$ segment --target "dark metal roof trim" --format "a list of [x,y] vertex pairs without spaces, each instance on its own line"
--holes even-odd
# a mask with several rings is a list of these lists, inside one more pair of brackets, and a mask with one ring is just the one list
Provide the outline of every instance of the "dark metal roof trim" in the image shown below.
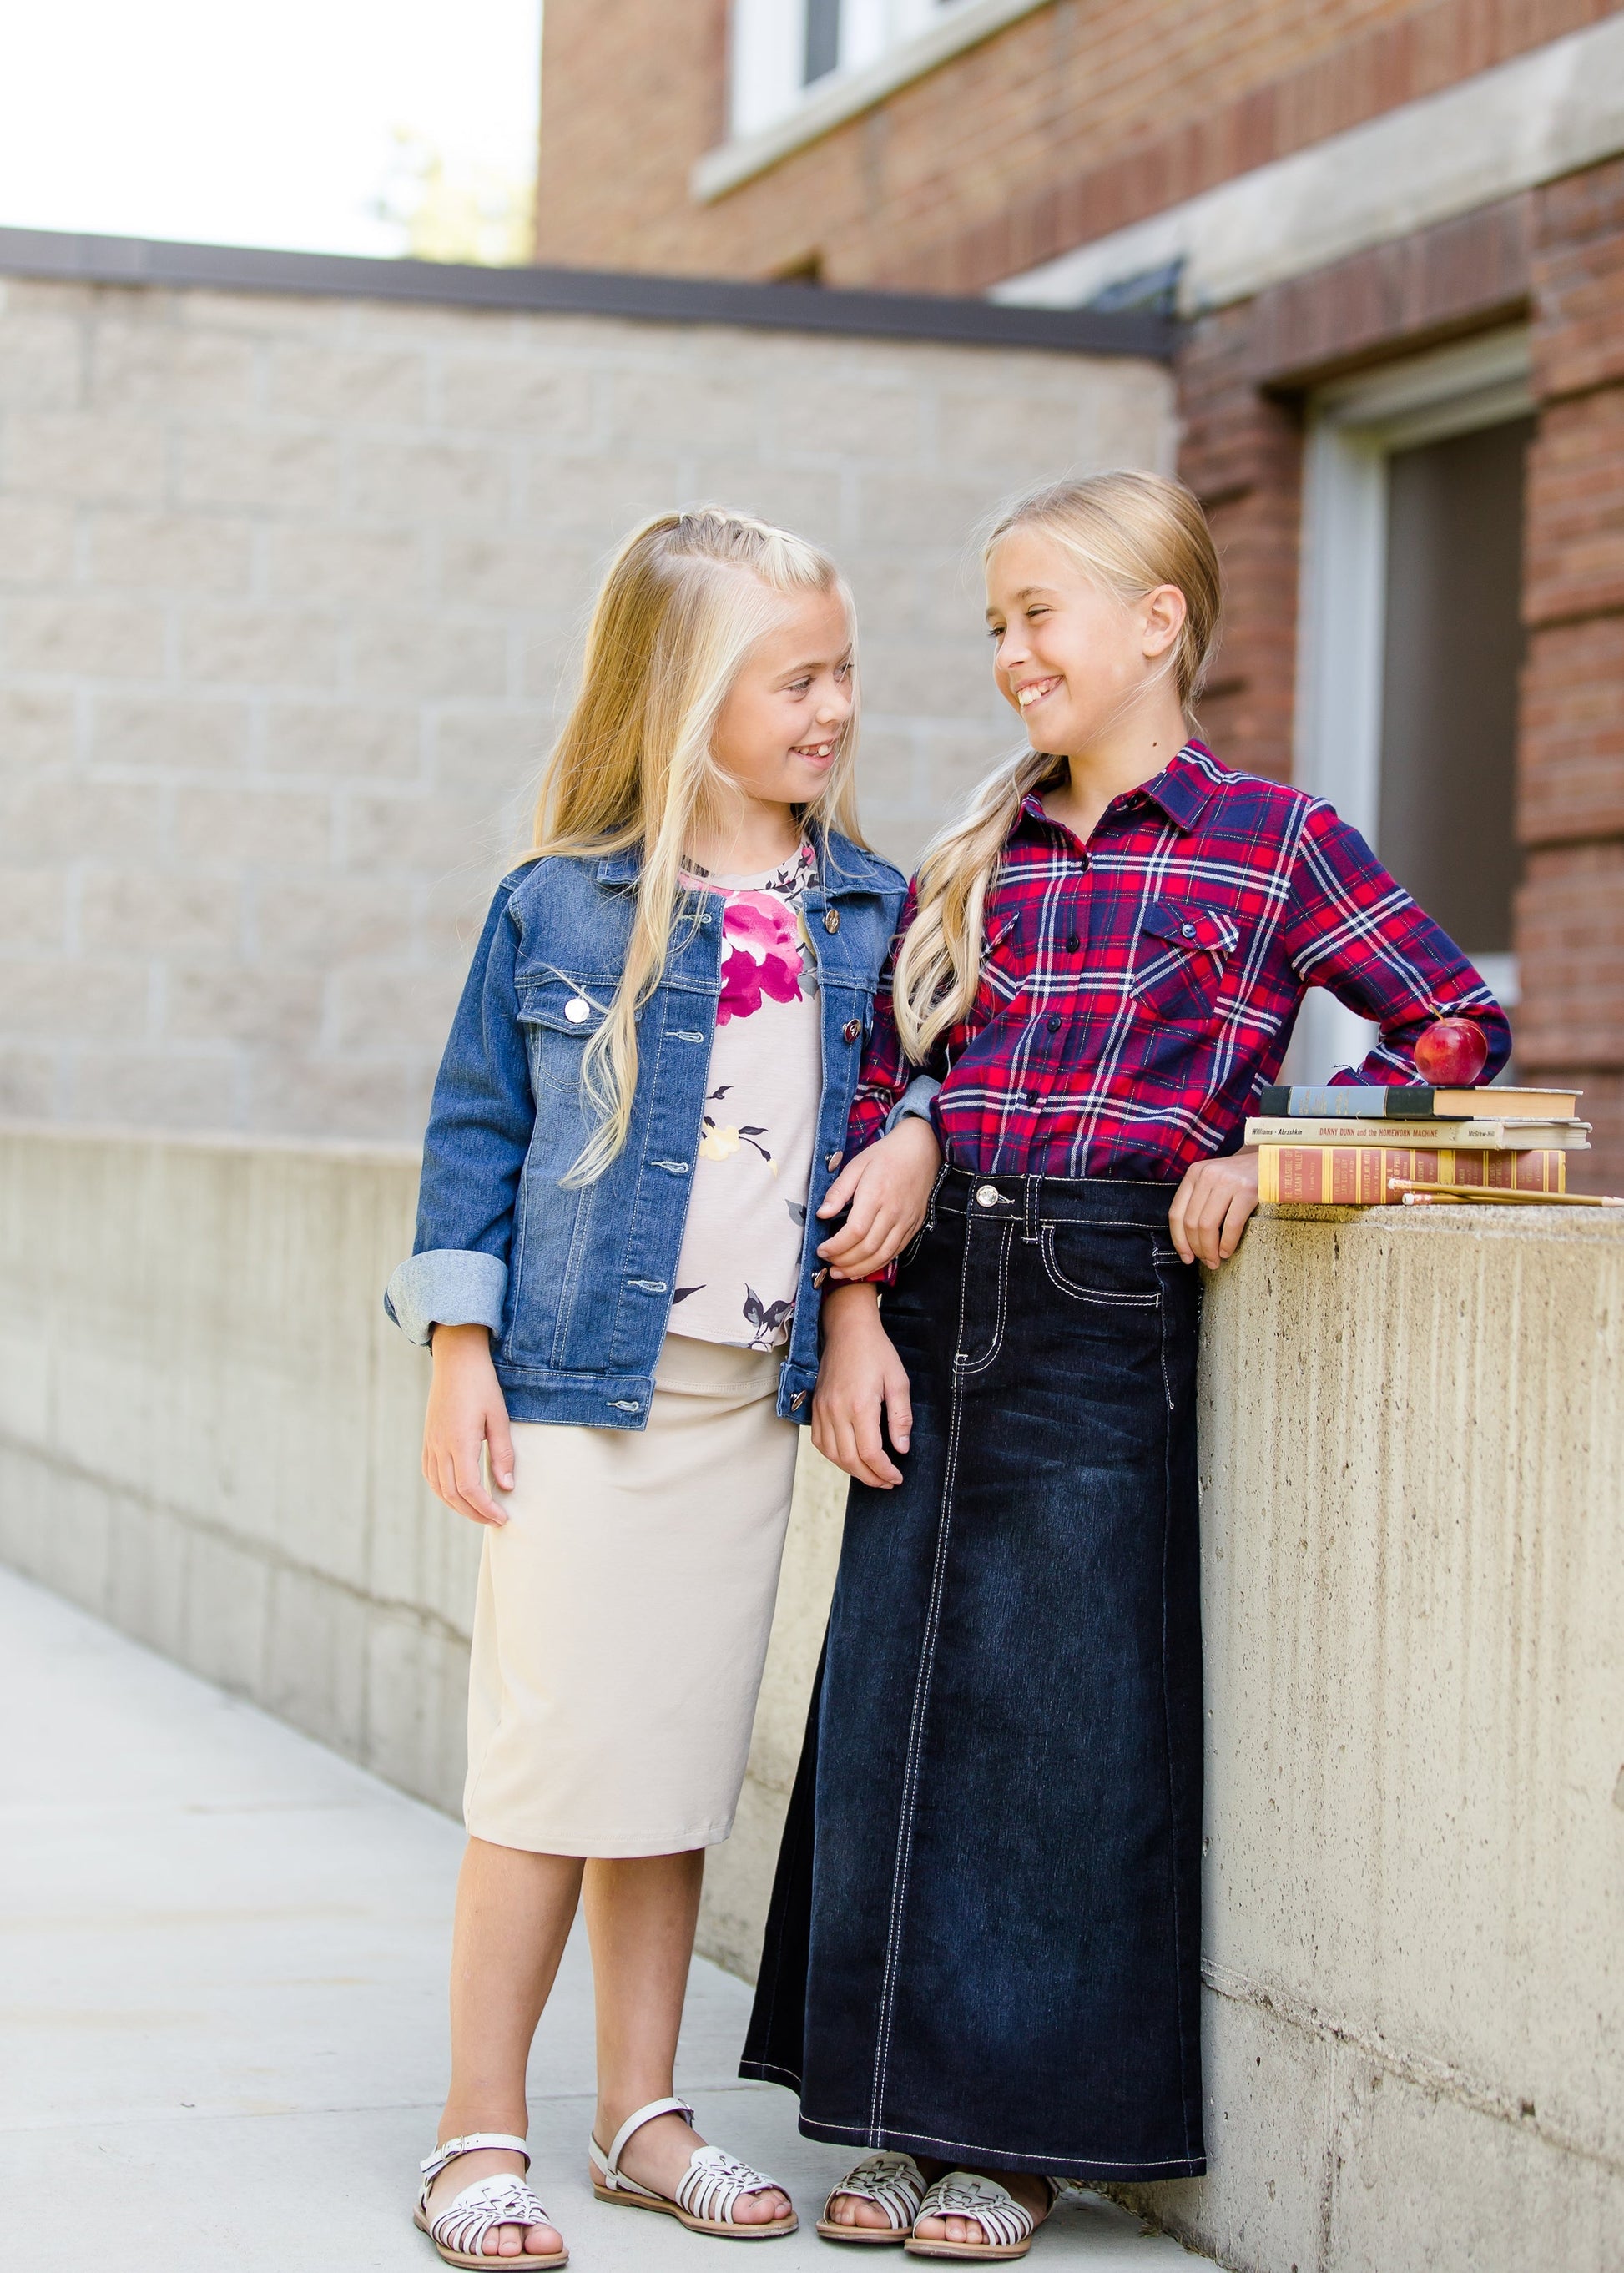
[[598,315],[652,321],[717,324],[855,336],[920,340],[1168,359],[1177,346],[1179,327],[1158,311],[1046,309],[976,299],[557,267],[495,267],[407,259],[387,259],[0,228],[0,274],[105,284],[362,297],[498,311]]

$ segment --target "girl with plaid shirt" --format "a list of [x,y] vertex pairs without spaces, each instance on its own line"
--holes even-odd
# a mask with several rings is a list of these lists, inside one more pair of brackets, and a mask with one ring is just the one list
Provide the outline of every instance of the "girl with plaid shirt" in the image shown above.
[[1201,507],[1182,485],[1145,474],[1109,474],[1037,492],[999,522],[985,555],[996,679],[1031,738],[923,859],[877,1002],[840,1174],[820,1212],[852,1212],[820,1251],[831,1272],[813,1439],[853,1478],[829,1635],[783,1846],[743,2072],[796,2088],[803,2132],[868,2150],[824,2208],[825,2238],[907,2239],[917,2254],[1022,2255],[1060,2180],[1143,2180],[1203,2172],[1199,2051],[1200,1647],[1194,1406],[1199,1274],[1233,1254],[1258,1197],[1255,1158],[1239,1148],[1249,1101],[1278,1072],[1306,987],[1324,985],[1380,1030],[1353,1083],[1414,1080],[1413,1041],[1432,1016],[1463,1012],[1485,1029],[1492,1075],[1510,1054],[1507,1023],[1475,970],[1326,803],[1228,769],[1190,731],[1189,711],[1217,637],[1222,575]]

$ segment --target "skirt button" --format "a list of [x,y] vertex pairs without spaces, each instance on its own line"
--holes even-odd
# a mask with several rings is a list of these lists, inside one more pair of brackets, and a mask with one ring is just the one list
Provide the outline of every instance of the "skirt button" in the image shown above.
[[997,1205],[1001,1196],[996,1187],[989,1183],[983,1183],[977,1188],[975,1197],[978,1203],[985,1208]]

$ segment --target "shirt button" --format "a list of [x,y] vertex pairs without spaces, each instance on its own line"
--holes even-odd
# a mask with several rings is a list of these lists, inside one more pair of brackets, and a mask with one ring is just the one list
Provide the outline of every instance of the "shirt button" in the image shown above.
[[1046,1030],[1052,1034],[1060,1030],[1062,1020],[1056,1016],[1050,1016],[1046,1021]]
[[838,932],[840,922],[839,911],[832,906],[826,910],[823,919],[823,924],[826,933],[832,934]]
[[1182,928],[1184,936],[1187,938],[1194,938],[1196,934],[1195,926],[1192,924],[1185,923]]
[[1034,1106],[1040,1102],[1041,1091],[1034,1090],[1029,1090],[1025,1092],[1025,1103],[1030,1106]]
[[1072,934],[1068,936],[1065,944],[1067,951],[1072,953],[1079,951],[1079,940],[1078,935]]
[[825,1165],[827,1172],[832,1174],[838,1170],[842,1165],[844,1157],[843,1151],[837,1150],[832,1152],[827,1156]]
[[977,1188],[975,1197],[978,1204],[985,1207],[996,1206],[999,1202],[1000,1195],[996,1187],[989,1183],[983,1183]]
[[861,1030],[861,1020],[853,1018],[847,1021],[842,1029],[844,1039],[847,1043],[855,1042]]

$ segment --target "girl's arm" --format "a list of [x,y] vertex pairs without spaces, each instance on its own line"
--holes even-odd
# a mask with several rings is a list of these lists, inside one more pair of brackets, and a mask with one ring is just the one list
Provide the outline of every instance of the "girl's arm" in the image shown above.
[[485,1487],[480,1455],[488,1444],[493,1480],[505,1491],[513,1482],[513,1446],[505,1402],[491,1355],[491,1336],[502,1326],[515,1202],[536,1117],[523,1037],[518,1023],[515,975],[518,939],[508,884],[498,891],[475,954],[438,1076],[425,1142],[413,1257],[391,1277],[385,1308],[414,1341],[432,1344],[433,1374],[425,1421],[422,1473],[447,1506],[476,1521],[500,1526],[507,1518]]
[[[1490,1049],[1484,1078],[1495,1075],[1509,1058],[1512,1036],[1505,1015],[1469,960],[1384,868],[1360,836],[1326,804],[1310,807],[1293,870],[1291,902],[1284,923],[1284,943],[1294,969],[1305,984],[1322,986],[1381,1031],[1360,1067],[1337,1069],[1328,1083],[1387,1085],[1417,1080],[1413,1047],[1427,1024],[1441,1015],[1462,1015],[1481,1027]],[[1182,1181],[1170,1212],[1169,1228],[1179,1255],[1215,1268],[1233,1254],[1259,1198],[1256,1152],[1244,1151],[1193,1165]]]
[[514,1211],[519,1179],[533,1131],[535,1107],[523,1032],[518,1023],[515,975],[519,941],[508,882],[499,889],[475,953],[437,1077],[425,1143],[413,1255],[394,1272],[385,1295],[386,1310],[413,1342],[427,1345],[435,1324],[479,1324],[496,1332],[502,1324]]
[[811,1434],[816,1449],[850,1475],[877,1489],[892,1489],[904,1479],[887,1451],[880,1429],[883,1414],[892,1449],[900,1453],[908,1450],[912,1419],[909,1383],[906,1369],[881,1322],[877,1290],[870,1284],[854,1284],[833,1289],[825,1297],[822,1313],[824,1343],[814,1398]]
[[[943,1152],[929,1114],[900,1117],[898,1108],[913,1091],[927,1105],[926,1083],[906,1058],[896,1026],[891,994],[895,945],[876,986],[874,1025],[868,1040],[848,1124],[846,1162],[817,1211],[820,1220],[828,1221],[849,1208],[848,1220],[817,1249],[833,1280],[858,1280],[885,1271],[922,1224]],[[915,911],[915,888],[911,884],[898,928],[898,940],[906,934]]]
[[1482,1080],[1492,1079],[1510,1058],[1511,1032],[1503,1010],[1467,957],[1385,869],[1359,834],[1323,803],[1310,808],[1296,861],[1282,938],[1295,971],[1305,985],[1320,986],[1380,1029],[1378,1041],[1357,1069],[1336,1069],[1328,1082],[1387,1085],[1417,1081],[1414,1045],[1427,1025],[1440,1016],[1462,1016],[1480,1026],[1489,1047]]

